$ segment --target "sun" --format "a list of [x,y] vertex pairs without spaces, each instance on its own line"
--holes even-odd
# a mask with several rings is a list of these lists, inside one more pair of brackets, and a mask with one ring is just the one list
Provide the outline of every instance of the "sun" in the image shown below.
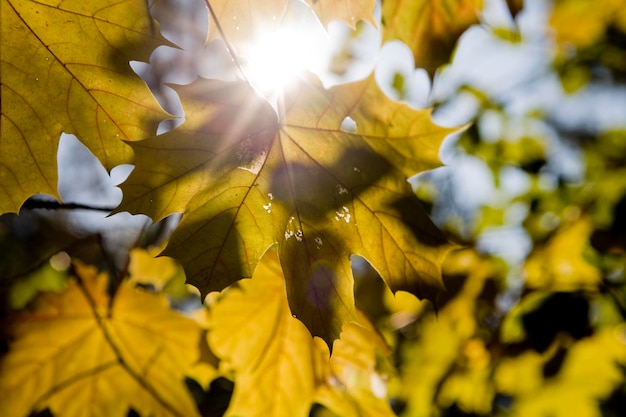
[[306,71],[316,72],[323,68],[327,59],[327,43],[325,37],[321,36],[319,32],[307,25],[299,28],[288,26],[283,26],[271,31],[263,32],[257,40],[246,49],[244,70],[250,82],[265,95],[279,95],[287,85],[295,80]]

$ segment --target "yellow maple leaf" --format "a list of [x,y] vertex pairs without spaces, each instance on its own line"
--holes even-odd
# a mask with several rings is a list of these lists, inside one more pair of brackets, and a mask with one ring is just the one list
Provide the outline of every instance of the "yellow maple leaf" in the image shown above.
[[57,197],[57,148],[61,132],[73,134],[109,169],[132,160],[132,151],[123,141],[138,140],[155,133],[158,122],[167,116],[142,80],[133,72],[128,63],[132,60],[147,61],[154,48],[167,43],[158,31],[158,25],[151,18],[144,0],[105,0],[94,2],[75,0],[61,2],[45,0],[1,0],[2,16],[0,54],[0,80],[2,101],[0,155],[0,212],[17,212],[24,201],[34,193],[46,193]]
[[227,416],[287,416],[292,417],[307,416],[312,402],[316,384],[315,369],[317,351],[310,333],[302,323],[291,315],[286,295],[285,285],[275,251],[270,251],[263,258],[251,280],[240,281],[236,287],[229,289],[223,297],[211,310],[211,324],[208,335],[209,345],[214,352],[234,372],[235,388]]
[[622,30],[626,30],[626,2],[622,0],[603,0],[599,1],[585,0],[557,0],[548,21],[555,33],[557,43],[562,45],[566,44],[578,47],[588,47],[600,40],[610,26],[614,25]]
[[463,0],[459,1],[447,0],[423,0],[408,2],[397,0],[383,1],[382,9],[383,41],[399,40],[407,44],[412,50],[416,66],[424,69],[433,74],[437,67],[447,62],[458,37],[471,25],[478,23],[478,13],[482,6],[482,0]]
[[585,252],[589,246],[589,236],[593,230],[593,226],[589,218],[582,218],[571,224],[562,227],[546,246],[538,248],[528,259],[524,268],[526,277],[526,285],[531,288],[547,288],[558,291],[569,291],[579,289],[596,289],[601,279],[600,271],[586,260],[584,256]]
[[108,277],[94,268],[78,264],[76,268],[76,278],[71,280],[63,293],[45,292],[36,297],[33,307],[20,313],[12,324],[12,341],[9,352],[0,363],[0,414],[4,417],[20,417],[48,407],[56,417],[94,416],[125,417],[130,407],[142,415],[170,417],[198,415],[194,402],[184,384],[185,372],[198,360],[200,329],[194,322],[169,309],[166,299],[160,295],[142,291],[123,280],[112,299],[107,293]]
[[[209,24],[208,41],[220,38],[224,39],[236,49],[247,42],[251,42],[264,32],[271,31],[280,26],[290,6],[290,0],[249,1],[245,0],[210,0],[206,2],[209,7]],[[363,20],[375,25],[373,13],[375,5],[375,0],[305,0],[304,3],[308,4],[316,14],[321,23],[326,27],[331,20],[341,20],[353,27],[358,21]]]
[[569,416],[598,417],[602,415],[599,402],[609,396],[613,390],[624,381],[623,367],[626,362],[626,327],[622,324],[599,329],[593,336],[580,340],[568,349],[560,371],[554,377],[542,378],[542,368],[550,357],[548,352],[542,355],[533,351],[528,351],[517,357],[504,359],[496,369],[494,378],[499,391],[516,396],[511,416],[546,416],[565,417]]
[[328,362],[324,363],[323,368],[325,375],[316,393],[315,400],[339,416],[383,417],[395,415],[390,407],[387,392],[387,383],[388,375],[379,369],[379,365],[389,359],[390,349],[372,327],[354,323],[346,323],[343,327],[340,338],[334,342],[332,355],[330,355],[326,344],[320,342],[316,345],[322,355]]

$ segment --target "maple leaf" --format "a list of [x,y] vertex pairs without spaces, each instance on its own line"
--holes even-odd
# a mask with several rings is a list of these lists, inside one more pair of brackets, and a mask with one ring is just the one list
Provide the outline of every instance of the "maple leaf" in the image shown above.
[[235,372],[235,389],[226,415],[237,416],[308,416],[317,383],[315,364],[320,360],[318,351],[311,335],[303,324],[291,315],[285,291],[285,284],[275,251],[269,251],[260,263],[252,279],[241,281],[236,287],[228,289],[217,304],[211,308],[211,322],[207,338],[212,351]]
[[478,22],[478,12],[482,7],[482,0],[423,0],[407,2],[400,0],[385,0],[382,5],[382,29],[383,41],[400,40],[409,46],[413,52],[416,66],[427,70],[432,76],[439,65],[447,63],[457,39],[469,26]]
[[601,271],[586,259],[588,254],[591,250],[589,243],[589,238],[594,229],[590,218],[582,217],[573,223],[563,225],[545,245],[535,247],[534,251],[528,258],[524,266],[525,284],[528,288],[548,288],[555,291],[570,291],[579,289],[596,290],[602,279]]
[[[550,361],[550,356],[542,355],[532,350],[528,350],[515,357],[506,357],[501,361],[490,379],[495,381],[499,392],[515,396],[515,401],[511,411],[513,416],[546,415],[561,417],[574,415],[579,416],[600,416],[604,410],[600,403],[625,382],[623,368],[626,363],[626,348],[624,326],[623,322],[616,325],[605,325],[597,329],[594,334],[568,346],[558,374],[550,377],[544,377],[546,363]],[[558,351],[555,345],[553,351]]]
[[[260,34],[271,31],[283,23],[283,18],[287,11],[292,0],[276,0],[251,2],[247,0],[213,0],[207,2],[209,9],[209,29],[207,41],[222,38],[237,49],[251,40],[257,39]],[[331,20],[342,20],[354,28],[358,21],[363,20],[375,25],[373,14],[376,0],[305,0],[316,14],[321,23],[326,27]]]
[[159,34],[157,24],[151,19],[144,0],[105,0],[97,2],[74,0],[61,2],[25,0],[2,0],[2,19],[0,55],[0,78],[2,102],[0,153],[0,212],[16,212],[26,199],[36,193],[48,193],[58,198],[56,156],[59,137],[62,132],[74,134],[88,147],[107,169],[132,160],[132,151],[122,140],[138,140],[154,134],[158,122],[166,116],[143,81],[133,72],[128,64],[130,60],[147,61],[153,48],[166,42]]
[[12,341],[9,352],[0,363],[0,390],[3,399],[0,403],[0,415],[10,417],[20,417],[47,407],[58,417],[97,415],[113,417],[126,415],[131,407],[142,415],[163,416],[198,416],[195,404],[184,384],[185,371],[197,360],[199,353],[200,330],[196,323],[169,309],[167,302],[163,296],[138,290],[126,281],[122,282],[112,299],[107,293],[108,277],[94,268],[77,264],[76,268],[77,276],[63,293],[47,292],[39,294],[32,310],[24,310],[12,323]]
[[318,18],[323,25],[327,27],[329,22],[335,20],[339,20],[348,24],[351,28],[355,28],[357,22],[364,21],[376,26],[373,14],[374,9],[376,4],[376,0],[307,0],[307,2],[315,12]]
[[[203,293],[224,288],[242,277],[250,277],[258,260],[272,244],[278,243],[291,309],[313,333],[330,342],[338,336],[343,323],[354,319],[354,300],[350,255],[361,255],[375,267],[393,291],[406,290],[423,297],[432,297],[441,286],[440,265],[448,249],[443,237],[424,212],[406,180],[408,176],[440,165],[437,154],[441,140],[456,129],[441,128],[431,122],[429,111],[412,109],[404,104],[391,101],[377,87],[373,78],[325,90],[313,77],[286,92],[278,119],[274,110],[244,83],[227,83],[200,79],[187,87],[176,87],[188,118],[179,128],[160,136],[132,144],[136,154],[136,168],[123,186],[124,200],[119,210],[148,214],[156,221],[173,212],[185,212],[164,253],[183,262],[189,281]],[[355,130],[341,128],[347,116],[357,125]]]
[[396,416],[391,408],[387,397],[385,375],[379,373],[378,366],[379,362],[389,361],[390,350],[386,344],[370,325],[366,326],[355,323],[346,323],[343,328],[339,339],[334,342],[332,355],[329,354],[328,347],[324,344],[316,344],[326,362],[321,367],[324,377],[316,392],[315,400],[329,409],[339,416],[354,416],[373,417]]
[[[587,0],[583,1],[562,0],[555,3],[549,18],[549,24],[554,32],[555,38],[560,49],[564,49],[573,45],[578,48],[588,47],[600,41],[609,27],[626,32],[626,14],[623,1],[617,0],[604,0],[599,3]],[[565,52],[560,52],[565,55]]]

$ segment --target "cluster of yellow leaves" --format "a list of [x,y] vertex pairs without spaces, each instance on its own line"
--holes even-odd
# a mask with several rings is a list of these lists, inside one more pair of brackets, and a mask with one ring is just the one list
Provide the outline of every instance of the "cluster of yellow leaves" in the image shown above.
[[[519,350],[530,335],[526,334],[521,317],[537,310],[549,295],[557,291],[591,290],[592,283],[578,280],[567,271],[560,277],[558,267],[549,274],[556,282],[533,283],[541,286],[528,294],[506,315],[498,334],[481,322],[486,307],[485,290],[502,272],[493,260],[480,257],[470,250],[463,250],[452,254],[444,265],[444,272],[450,276],[466,275],[460,290],[435,314],[419,304],[388,299],[387,303],[393,314],[389,319],[391,323],[402,313],[408,313],[416,320],[415,333],[407,332],[407,338],[416,338],[399,346],[403,358],[399,369],[401,384],[393,387],[392,394],[407,402],[404,416],[425,417],[454,406],[465,413],[480,415],[500,415],[504,411],[494,407],[496,395],[510,396],[511,401],[503,415],[520,416],[572,416],[597,417],[601,416],[600,403],[625,381],[623,368],[626,364],[626,328],[619,312],[611,311],[613,304],[601,298],[593,299],[602,323],[595,328],[592,334],[577,340],[565,331],[558,332],[546,350],[540,353],[527,346]],[[581,253],[572,249],[569,262],[583,262]],[[586,242],[586,236],[577,240],[570,236],[569,242],[580,246],[580,241]],[[556,265],[564,261],[565,255],[554,255]],[[545,370],[558,365],[553,374]],[[563,236],[557,235],[554,240],[560,240]],[[575,223],[573,229],[583,227]]]
[[486,348],[486,339],[477,317],[480,308],[479,297],[488,281],[498,274],[496,265],[487,259],[481,259],[472,250],[464,250],[451,255],[446,263],[447,274],[469,274],[458,294],[436,313],[430,312],[420,318],[419,339],[403,349],[403,364],[400,370],[402,382],[398,395],[407,401],[406,416],[431,416],[437,407],[447,408],[456,403],[463,411],[485,415],[490,413],[495,389],[489,377],[494,365],[490,353]]
[[[149,137],[165,116],[143,82],[130,69],[129,60],[147,60],[155,46],[166,44],[142,0],[108,1],[101,3],[3,0],[2,99],[12,105],[3,107],[0,149],[0,211],[17,211],[24,200],[36,192],[56,195],[56,149],[60,132],[74,133],[108,169],[132,161],[133,154],[125,142],[149,138],[133,146],[136,168],[124,187],[123,210],[147,214],[157,221],[176,211],[185,214],[165,253],[181,258],[191,282],[205,295],[251,275],[263,252],[278,242],[291,308],[313,333],[330,343],[338,337],[342,325],[355,317],[349,256],[362,255],[378,270],[392,290],[405,290],[430,299],[441,289],[440,265],[448,249],[444,238],[423,211],[406,178],[440,165],[437,153],[442,140],[455,130],[435,126],[427,110],[418,111],[385,97],[372,78],[326,90],[314,76],[304,79],[285,94],[277,114],[248,84],[200,80],[179,91],[186,113],[186,124],[162,136]],[[218,0],[207,2],[211,21],[209,39],[220,36],[231,44],[253,40],[267,24],[280,24],[290,1],[260,2]],[[339,18],[353,26],[359,19],[373,23],[374,0],[311,1],[310,6],[324,24]],[[341,127],[347,117],[356,123],[355,131]]]
[[236,387],[226,416],[308,416],[311,405],[316,401],[341,416],[392,416],[385,388],[385,378],[378,366],[380,359],[390,354],[387,346],[371,327],[353,323],[344,325],[340,338],[334,342],[332,356],[325,341],[311,335],[304,325],[290,313],[284,280],[276,253],[272,250],[263,257],[251,280],[244,280],[224,292],[210,309],[211,318],[208,333],[209,347],[222,360],[220,371],[234,377]]
[[613,25],[626,34],[626,2],[622,0],[604,0],[600,1],[588,0],[556,0],[550,18],[550,25],[556,33],[556,41],[560,44],[568,44],[579,48],[589,46],[599,41],[605,34],[608,27]]
[[121,282],[113,297],[108,295],[109,277],[92,267],[75,264],[76,273],[64,292],[44,292],[35,299],[31,307],[18,313],[12,322],[10,352],[0,361],[0,415],[10,417],[27,416],[30,412],[48,408],[58,417],[94,415],[112,417],[124,417],[131,407],[142,415],[163,416],[197,416],[195,404],[184,383],[185,374],[198,359],[200,328],[195,322],[171,310],[164,296],[139,290],[128,281]]
[[594,291],[601,282],[601,275],[599,270],[585,259],[585,254],[589,247],[589,238],[594,226],[589,218],[580,218],[571,224],[562,227],[550,241],[543,247],[536,249],[525,264],[525,282],[527,287],[534,288],[549,289],[553,291],[570,291],[581,290]]
[[[263,258],[252,279],[243,281],[217,295],[209,309],[211,318],[193,321],[170,309],[164,293],[153,293],[137,288],[137,284],[165,290],[178,285],[180,268],[171,258],[152,258],[146,251],[132,250],[129,277],[118,286],[113,297],[108,294],[110,284],[107,275],[90,266],[75,265],[75,274],[63,292],[43,292],[12,320],[10,352],[0,361],[0,415],[10,417],[20,417],[48,407],[58,417],[90,415],[125,416],[130,407],[142,415],[161,416],[198,416],[195,404],[184,382],[184,377],[192,377],[206,387],[211,380],[221,375],[234,379],[235,390],[226,416],[307,416],[313,403],[319,403],[340,416],[392,416],[386,391],[388,365],[382,370],[380,364],[387,360],[391,350],[369,324],[346,324],[330,355],[326,342],[312,336],[306,328],[289,310],[284,279],[275,251],[270,251]],[[219,359],[219,370],[200,358],[201,346],[204,342]],[[207,328],[206,337],[202,336],[201,327]]]
[[601,415],[598,405],[599,400],[603,399],[624,381],[623,368],[626,364],[626,326],[621,324],[601,328],[593,335],[568,346],[567,355],[558,374],[551,378],[544,378],[542,370],[546,362],[555,354],[554,349],[543,354],[530,350],[523,353],[517,357],[503,359],[496,371],[494,378],[499,391],[514,396],[515,401],[511,416],[546,416],[563,417],[575,415],[582,417],[597,417]]
[[562,83],[566,91],[572,92],[589,82],[592,76],[591,69],[585,62],[595,61],[599,62],[610,70],[624,71],[624,63],[625,57],[623,47],[617,39],[626,33],[626,2],[622,0],[603,0],[599,1],[583,0],[556,0],[549,21],[556,42],[555,63],[559,69]]

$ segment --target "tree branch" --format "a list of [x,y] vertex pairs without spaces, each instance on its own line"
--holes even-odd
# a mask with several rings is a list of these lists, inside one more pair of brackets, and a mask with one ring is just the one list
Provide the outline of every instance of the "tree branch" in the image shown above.
[[57,201],[50,200],[46,200],[32,199],[33,198],[26,200],[22,206],[22,208],[27,209],[35,209],[58,210],[89,210],[96,211],[109,212],[113,211],[117,207],[100,207],[92,206],[84,204],[76,203],[61,203]]

